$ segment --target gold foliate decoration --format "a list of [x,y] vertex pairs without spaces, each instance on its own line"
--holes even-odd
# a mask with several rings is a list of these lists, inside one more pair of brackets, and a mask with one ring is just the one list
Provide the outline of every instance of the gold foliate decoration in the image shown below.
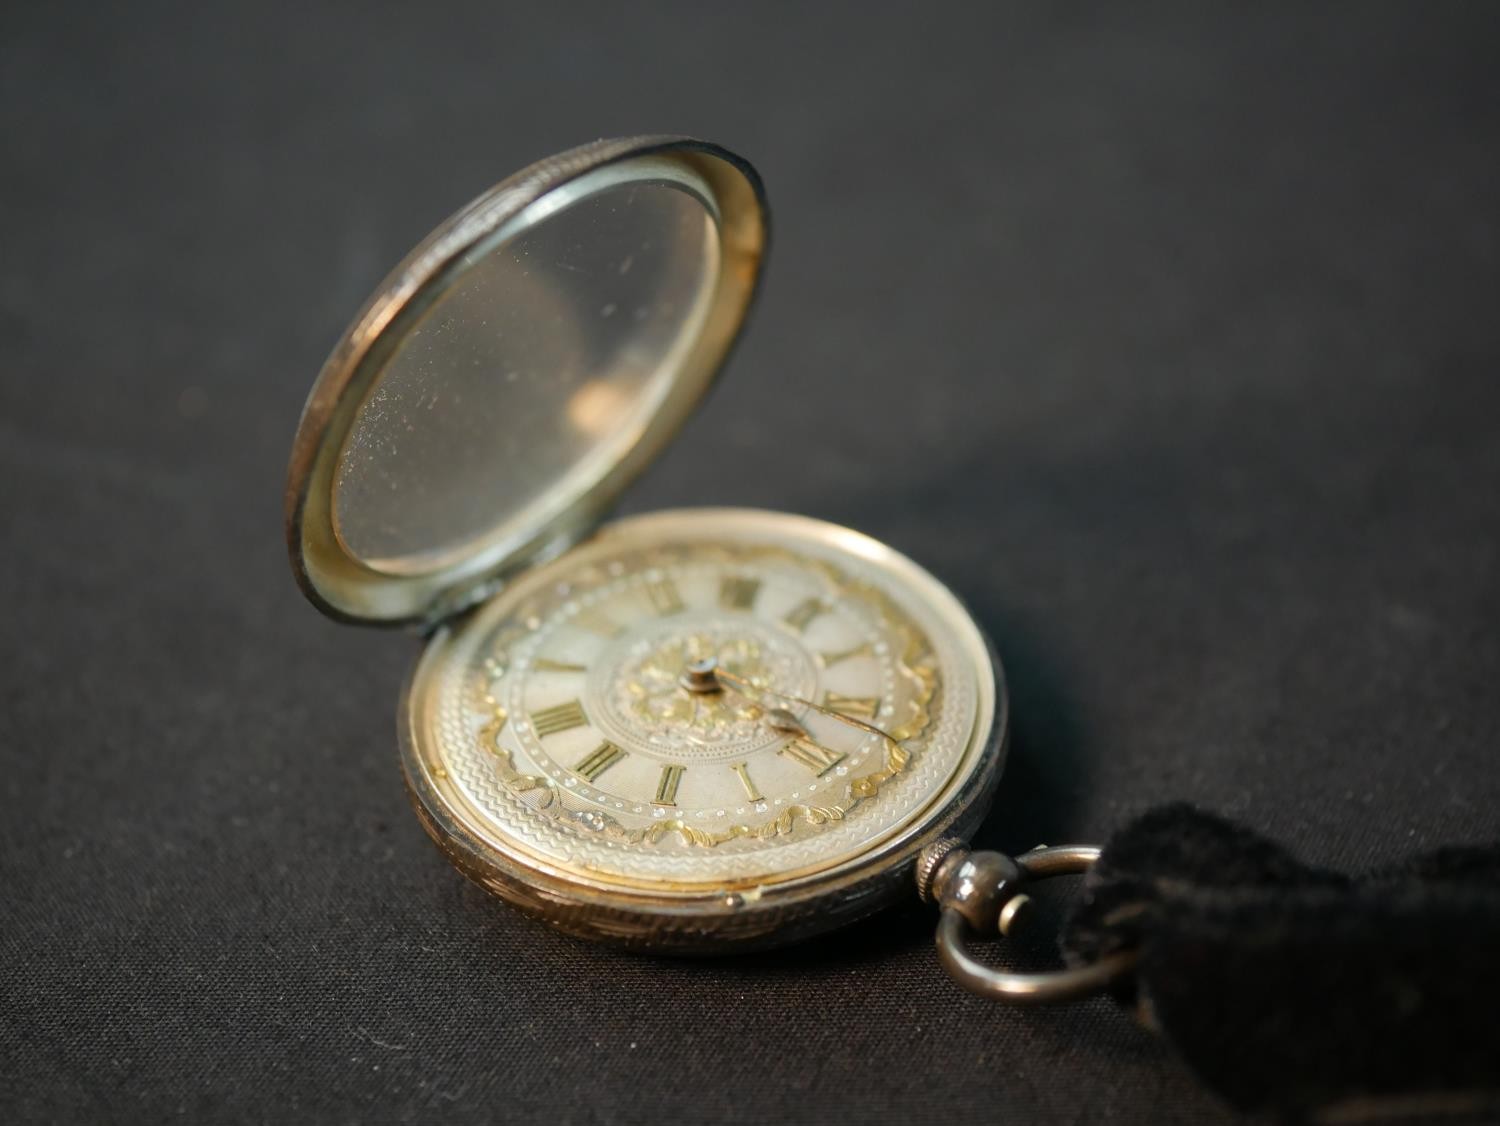
[[[491,688],[509,669],[511,648],[539,628],[551,599],[541,594],[524,603],[491,639],[483,670],[473,674],[467,695],[486,720],[476,735],[502,783],[534,812],[626,845],[653,845],[672,835],[694,847],[712,848],[737,839],[768,840],[821,829],[848,818],[861,804],[874,799],[885,785],[898,777],[921,751],[903,745],[920,739],[929,727],[940,689],[933,654],[927,638],[884,591],[827,561],[797,555],[782,547],[735,547],[719,544],[666,546],[624,555],[615,560],[630,573],[671,566],[688,560],[750,566],[784,564],[822,577],[830,601],[849,598],[870,606],[890,638],[896,669],[909,688],[903,715],[890,727],[880,768],[848,780],[842,798],[825,804],[793,804],[758,824],[737,824],[713,833],[672,817],[632,830],[601,810],[569,807],[560,788],[547,778],[517,770],[512,752],[499,743],[509,716]],[[574,579],[571,594],[584,594],[620,577],[597,564]]]

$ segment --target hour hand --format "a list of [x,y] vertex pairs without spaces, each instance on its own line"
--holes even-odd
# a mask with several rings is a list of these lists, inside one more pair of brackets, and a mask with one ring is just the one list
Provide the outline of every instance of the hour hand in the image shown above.
[[[713,673],[717,683],[739,693],[759,700],[766,696],[776,697],[786,702],[799,705],[875,736],[897,748],[901,742],[879,727],[816,702],[772,689],[757,689],[742,679],[719,668],[714,668]],[[771,727],[793,734],[807,735],[806,728],[796,716],[784,707],[768,708],[764,716]]]

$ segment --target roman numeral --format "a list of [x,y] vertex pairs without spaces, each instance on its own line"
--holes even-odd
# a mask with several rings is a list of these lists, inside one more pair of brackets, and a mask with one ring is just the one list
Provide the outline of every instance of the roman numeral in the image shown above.
[[754,781],[750,778],[746,763],[741,762],[732,765],[731,769],[736,773],[749,801],[758,802],[765,800]]
[[653,608],[659,616],[666,616],[677,613],[685,608],[679,591],[675,583],[668,578],[649,582],[645,588],[647,596]]
[[534,712],[531,717],[532,723],[538,736],[543,737],[588,724],[588,719],[580,702],[574,699]]
[[604,772],[617,763],[627,757],[627,752],[607,741],[601,744],[573,768],[575,773],[592,783]]
[[821,655],[824,667],[831,667],[848,660],[863,656],[870,655],[872,651],[872,644],[868,640],[847,650]]
[[662,767],[654,803],[660,805],[674,806],[678,788],[683,774],[685,770],[685,766],[673,764]]
[[797,606],[784,617],[783,621],[798,632],[802,632],[814,619],[827,611],[827,605],[819,598],[809,598]]
[[587,671],[584,665],[560,661],[544,657],[539,657],[533,661],[532,666],[533,671],[542,672],[580,673]]
[[573,624],[580,628],[600,635],[606,638],[613,638],[621,631],[621,627],[606,615],[596,609],[590,609],[578,613],[573,619]]
[[861,716],[867,719],[873,718],[878,711],[879,697],[853,697],[830,691],[825,695],[824,704],[830,709],[849,716]]
[[808,739],[798,738],[779,749],[779,753],[783,754],[821,777],[838,765],[846,756],[841,753],[835,752]]
[[727,576],[720,581],[719,602],[724,609],[736,611],[746,611],[752,607],[758,595],[761,585],[760,580],[745,577]]

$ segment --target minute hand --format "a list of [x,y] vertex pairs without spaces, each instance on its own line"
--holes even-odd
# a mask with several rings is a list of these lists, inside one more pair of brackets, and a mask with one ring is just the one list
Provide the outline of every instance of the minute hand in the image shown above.
[[810,700],[768,688],[759,688],[752,683],[726,671],[721,667],[715,670],[715,676],[720,682],[725,683],[738,693],[752,699],[758,696],[773,696],[782,700],[802,705],[822,714],[874,735],[899,749],[899,741],[880,728]]

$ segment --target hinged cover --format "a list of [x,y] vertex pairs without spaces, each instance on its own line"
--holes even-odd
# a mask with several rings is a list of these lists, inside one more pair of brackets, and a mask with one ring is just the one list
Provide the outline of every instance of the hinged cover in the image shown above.
[[541,162],[487,192],[446,221],[393,272],[347,330],[314,384],[295,439],[287,486],[287,533],[294,571],[310,600],[334,617],[375,625],[427,620],[462,608],[510,574],[586,534],[614,498],[678,430],[717,374],[747,313],[767,245],[768,218],[759,177],[745,161],[715,146],[683,138],[654,137],[598,142]]

